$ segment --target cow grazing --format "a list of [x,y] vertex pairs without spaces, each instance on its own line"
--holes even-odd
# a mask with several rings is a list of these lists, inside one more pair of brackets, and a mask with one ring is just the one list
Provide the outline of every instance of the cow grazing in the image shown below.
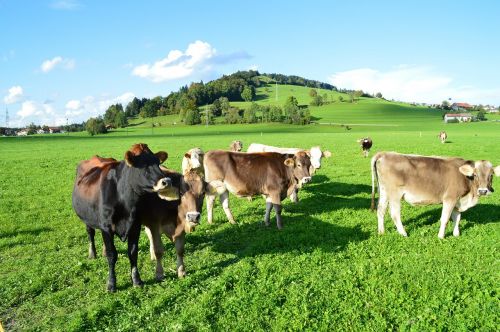
[[203,165],[204,151],[199,148],[192,148],[185,154],[182,160],[182,173],[184,174],[188,173],[192,170],[194,170],[203,177],[204,175]]
[[86,225],[89,241],[89,257],[95,258],[95,229],[101,230],[104,242],[109,269],[107,289],[115,292],[116,286],[115,266],[117,258],[117,253],[114,243],[115,234],[123,241],[128,240],[128,255],[130,262],[132,279],[134,286],[142,286],[142,282],[137,268],[138,242],[140,231],[140,223],[137,219],[137,204],[142,196],[155,192],[158,194],[171,185],[171,180],[160,169],[159,165],[169,156],[163,151],[153,154],[146,144],[135,144],[125,154],[125,160],[120,161],[110,158],[102,158],[95,156],[89,160],[82,161],[78,166],[72,197],[73,208],[78,216]]
[[320,147],[316,146],[312,147],[308,150],[301,149],[297,148],[283,148],[271,146],[266,145],[257,143],[253,143],[248,147],[247,151],[252,153],[259,152],[274,152],[284,154],[294,154],[300,151],[305,151],[309,154],[311,162],[312,167],[313,167],[310,171],[312,176],[315,172],[315,170],[321,168],[321,159],[324,157],[328,158],[332,156],[330,151],[322,151]]
[[443,239],[445,235],[445,229],[450,216],[455,223],[453,232],[453,236],[459,236],[459,224],[461,213],[477,204],[479,197],[490,194],[493,190],[492,185],[493,174],[500,177],[500,166],[493,168],[491,163],[487,161],[473,161],[456,158],[428,157],[415,155],[406,155],[393,152],[382,152],[377,154],[371,159],[372,179],[372,210],[374,209],[375,181],[378,181],[379,197],[377,212],[378,222],[378,230],[380,234],[384,233],[384,217],[388,203],[390,206],[391,216],[399,233],[405,237],[407,234],[401,222],[400,211],[400,202],[403,197],[410,205],[442,204],[441,222],[438,237]]
[[265,224],[269,226],[270,208],[274,208],[276,214],[277,228],[282,229],[281,212],[281,201],[289,195],[294,189],[311,180],[309,171],[311,163],[308,154],[303,151],[290,155],[275,153],[242,153],[217,150],[207,152],[204,159],[205,177],[208,186],[206,195],[208,223],[212,223],[212,214],[215,197],[219,195],[224,210],[229,222],[234,224],[235,222],[229,207],[229,192],[241,197],[250,197],[262,194],[266,200]]
[[243,145],[242,141],[238,140],[236,140],[231,143],[229,147],[229,150],[234,152],[238,152],[242,151],[243,147]]
[[443,142],[443,145],[446,141],[447,137],[447,133],[445,131],[441,131],[438,136],[442,144]]
[[156,278],[161,281],[164,276],[164,270],[161,262],[164,251],[163,244],[161,240],[161,234],[165,234],[170,240],[174,242],[177,255],[177,273],[179,278],[185,277],[184,257],[185,233],[191,233],[199,223],[202,210],[205,187],[205,183],[198,173],[194,169],[182,175],[170,170],[164,170],[165,176],[172,179],[172,186],[178,189],[180,198],[179,200],[168,201],[161,199],[156,194],[149,194],[142,198],[138,205],[138,216],[145,228],[146,233],[149,239],[150,245],[151,258],[156,261]]
[[362,149],[364,157],[368,157],[370,149],[371,149],[373,143],[371,138],[369,137],[364,137],[366,138],[362,138],[357,141],[360,145]]

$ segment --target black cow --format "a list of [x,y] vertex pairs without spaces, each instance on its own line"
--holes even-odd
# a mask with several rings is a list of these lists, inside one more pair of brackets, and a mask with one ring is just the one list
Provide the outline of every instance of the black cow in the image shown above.
[[125,160],[119,161],[112,158],[102,158],[95,156],[89,160],[81,161],[77,168],[77,173],[72,196],[72,205],[77,215],[86,225],[90,245],[88,257],[95,258],[95,245],[94,241],[95,229],[101,230],[109,266],[109,273],[107,287],[108,291],[114,292],[116,288],[115,266],[117,258],[117,253],[114,243],[114,234],[118,235],[122,241],[128,240],[128,255],[131,267],[131,275],[134,286],[142,286],[143,282],[140,278],[137,266],[138,242],[141,224],[137,217],[137,204],[140,198],[148,193],[164,190],[171,185],[171,180],[164,175],[159,166],[169,156],[163,151],[153,154],[146,144],[135,144],[125,154]]

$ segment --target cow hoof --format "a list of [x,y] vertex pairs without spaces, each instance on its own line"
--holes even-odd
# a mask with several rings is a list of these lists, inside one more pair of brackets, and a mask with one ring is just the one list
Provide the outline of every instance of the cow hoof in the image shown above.
[[385,230],[378,230],[378,234],[380,235],[384,235],[385,234]]
[[237,223],[233,220],[228,221],[231,223],[229,224],[233,224],[233,225]]
[[453,235],[453,236],[458,237],[460,234],[460,232],[458,231],[455,232],[454,230]]
[[183,270],[179,270],[178,273],[178,278],[181,279],[185,277],[186,276],[186,272]]
[[116,286],[114,285],[108,284],[107,287],[107,291],[111,293],[117,292],[116,291]]
[[96,254],[94,253],[89,253],[89,254],[88,258],[91,259],[96,259]]
[[439,234],[438,237],[439,239],[443,240],[445,238],[444,234]]
[[133,284],[134,287],[142,287],[144,286],[144,282],[141,280],[137,280],[139,281],[134,281]]
[[162,273],[161,275],[156,275],[156,280],[159,282],[163,281],[165,277]]
[[264,222],[264,226],[267,227],[271,226],[270,225],[270,223],[268,222]]

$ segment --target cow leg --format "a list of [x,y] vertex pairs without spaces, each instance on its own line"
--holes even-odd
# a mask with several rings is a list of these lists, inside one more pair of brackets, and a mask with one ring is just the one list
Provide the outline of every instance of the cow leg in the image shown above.
[[163,244],[161,240],[161,228],[159,225],[158,227],[154,227],[150,229],[146,227],[144,228],[148,232],[148,236],[151,235],[150,240],[150,244],[151,256],[153,260],[156,260],[156,278],[158,282],[164,279],[164,270],[162,264],[162,258],[164,253],[164,249]]
[[283,228],[281,215],[282,209],[282,208],[281,204],[273,204],[273,207],[275,211],[276,215],[277,228],[280,230]]
[[266,208],[264,220],[264,224],[267,228],[270,224],[270,213],[273,206],[272,202],[266,200]]
[[298,203],[299,200],[298,195],[298,190],[296,187],[292,192],[290,196],[290,200],[294,203]]
[[109,270],[108,275],[107,290],[111,292],[116,292],[116,281],[115,266],[117,259],[117,251],[114,244],[114,234],[109,231],[102,231],[102,236],[106,251],[106,258],[107,256]]
[[401,198],[391,200],[389,206],[390,204],[390,209],[391,217],[393,220],[396,226],[398,233],[399,233],[406,238],[407,234],[401,221],[401,215],[400,211],[401,205]]
[[176,238],[175,241],[175,247],[177,255],[177,270],[178,278],[182,278],[186,275],[183,258],[184,254],[185,240],[185,234],[182,234],[182,235]]
[[155,254],[155,242],[154,237],[150,228],[146,226],[145,226],[144,230],[148,238],[150,246],[150,252],[151,260],[156,260],[157,258]]
[[384,223],[384,219],[388,203],[386,192],[381,188],[380,187],[380,191],[377,210],[378,226],[378,233],[380,234],[384,234],[385,230]]
[[438,236],[440,239],[444,239],[445,235],[446,226],[450,218],[450,216],[454,208],[454,203],[443,202],[443,205],[442,212],[440,220],[441,222],[439,231]]
[[87,233],[89,242],[89,258],[91,259],[95,259],[96,257],[95,238],[95,229],[87,225],[86,228]]
[[206,196],[207,210],[207,220],[208,224],[212,224],[213,220],[213,209],[214,203],[216,196],[214,195],[209,195],[207,192]]
[[223,207],[225,213],[228,219],[228,220],[231,224],[235,224],[236,223],[231,212],[229,205],[229,193],[230,192],[226,191],[224,193],[220,195],[220,200]]
[[461,217],[461,213],[455,209],[452,212],[451,217],[454,223],[454,225],[453,236],[458,237],[460,234],[459,228],[459,224]]
[[143,286],[143,283],[140,277],[139,272],[137,267],[138,251],[138,244],[141,227],[141,225],[139,222],[135,222],[129,232],[128,237],[128,255],[130,263],[131,271],[131,275],[132,281],[134,286]]

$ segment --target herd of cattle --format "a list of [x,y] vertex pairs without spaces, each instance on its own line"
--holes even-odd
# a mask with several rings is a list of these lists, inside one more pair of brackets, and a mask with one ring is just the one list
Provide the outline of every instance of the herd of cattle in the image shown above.
[[[72,196],[72,204],[77,215],[86,225],[89,243],[89,258],[96,258],[95,229],[101,230],[104,244],[103,253],[107,258],[109,268],[107,290],[116,291],[115,265],[117,260],[117,252],[114,242],[114,235],[128,241],[128,256],[130,261],[132,282],[136,286],[143,285],[137,266],[139,237],[142,224],[150,242],[151,259],[156,260],[156,279],[161,280],[165,274],[161,263],[164,248],[160,235],[164,234],[176,245],[178,278],[185,276],[184,257],[185,234],[193,231],[200,221],[204,197],[206,197],[208,223],[212,223],[214,201],[218,195],[229,223],[235,223],[229,204],[229,191],[236,196],[250,198],[261,194],[266,200],[264,223],[269,226],[271,209],[275,210],[277,229],[283,228],[281,203],[287,196],[295,203],[298,199],[297,193],[312,177],[321,166],[322,157],[331,157],[330,151],[322,151],[320,147],[313,147],[308,150],[289,148],[280,148],[252,143],[245,152],[241,152],[243,145],[241,141],[234,141],[230,146],[230,151],[222,150],[209,151],[205,154],[200,148],[191,149],[183,157],[181,174],[160,165],[169,157],[165,151],[153,153],[146,144],[134,144],[125,154],[124,161],[96,156],[79,163]],[[455,222],[453,236],[459,236],[460,213],[477,204],[479,197],[492,193],[492,175],[500,176],[500,166],[495,167],[488,161],[473,161],[456,158],[430,157],[389,152],[379,152],[371,159],[372,185],[372,211],[374,207],[375,189],[378,184],[379,195],[377,213],[379,234],[384,232],[384,216],[388,205],[398,232],[403,236],[407,235],[401,222],[400,211],[401,198],[413,205],[442,204],[441,224],[438,236],[444,238],[446,225],[450,217]],[[366,158],[373,141],[367,137],[358,140]]]

